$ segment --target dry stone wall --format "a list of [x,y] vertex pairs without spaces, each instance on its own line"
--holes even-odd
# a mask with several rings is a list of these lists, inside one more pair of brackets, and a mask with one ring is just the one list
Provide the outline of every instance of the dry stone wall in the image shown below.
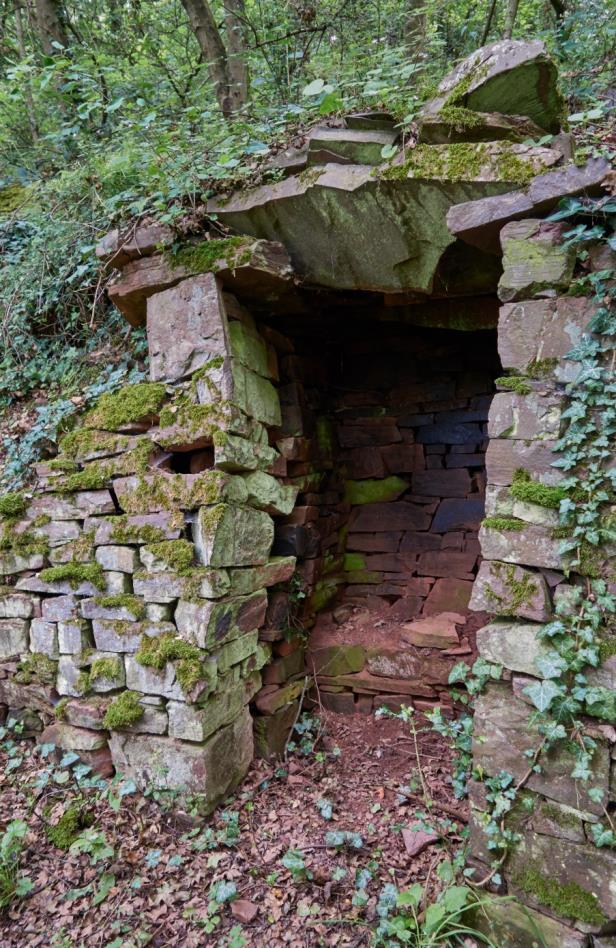
[[63,439],[57,460],[38,466],[37,492],[4,497],[0,571],[10,583],[0,597],[1,701],[10,716],[25,718],[28,732],[45,728],[40,739],[77,752],[107,775],[114,767],[146,784],[200,793],[209,808],[242,778],[253,755],[252,723],[247,704],[261,688],[261,668],[270,658],[272,644],[258,640],[268,605],[268,589],[289,580],[296,564],[293,556],[271,557],[275,517],[291,512],[297,491],[269,474],[282,458],[268,443],[267,426],[280,424],[276,357],[246,312],[210,272],[188,279],[148,300],[152,382],[135,384],[102,399],[80,428]]

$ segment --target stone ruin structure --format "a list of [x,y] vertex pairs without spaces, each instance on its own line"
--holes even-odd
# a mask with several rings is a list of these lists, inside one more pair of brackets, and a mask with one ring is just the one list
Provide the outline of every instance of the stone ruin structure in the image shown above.
[[[356,114],[310,131],[304,144],[277,155],[267,184],[211,200],[208,213],[233,234],[180,241],[169,227],[150,222],[104,238],[97,253],[116,273],[109,296],[133,326],[147,325],[151,379],[104,397],[61,442],[58,457],[39,465],[34,489],[0,499],[3,523],[0,569],[7,583],[0,598],[0,702],[38,738],[75,751],[105,775],[116,769],[145,783],[201,795],[211,809],[240,782],[254,754],[281,752],[303,700],[350,714],[406,705],[455,713],[447,678],[457,662],[481,655],[505,670],[476,701],[474,763],[486,775],[525,773],[535,711],[524,691],[543,647],[537,633],[578,578],[564,569],[556,511],[535,488],[557,486],[564,473],[553,465],[569,383],[579,369],[566,355],[582,339],[597,303],[574,290],[579,274],[615,265],[600,248],[580,256],[563,236],[568,224],[544,220],[563,197],[603,194],[609,166],[599,158],[575,164],[570,136],[563,132],[556,71],[541,42],[507,41],[482,49],[447,77],[420,117],[418,142],[384,163],[381,150],[399,139],[393,119],[383,112]],[[530,907],[528,917],[508,906],[504,944],[531,945],[535,924],[549,946],[605,945],[616,916],[615,851],[591,843],[591,827],[616,800],[615,723],[588,718],[588,734],[594,736],[593,785],[605,791],[601,803],[572,778],[566,750],[525,784],[532,804],[520,826],[521,839],[502,871],[510,890]],[[485,784],[471,784],[473,856],[479,865],[491,862],[483,829]],[[593,679],[612,693],[616,683],[613,645]]]

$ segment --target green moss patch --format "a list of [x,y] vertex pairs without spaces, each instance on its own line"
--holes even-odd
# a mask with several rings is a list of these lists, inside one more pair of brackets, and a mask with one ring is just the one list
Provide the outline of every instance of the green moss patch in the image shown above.
[[28,501],[22,493],[16,492],[12,492],[0,496],[0,516],[14,518],[20,517],[26,510],[28,506]]
[[488,517],[483,520],[482,525],[487,528],[502,531],[521,531],[526,525],[524,521],[515,518],[497,517]]
[[50,842],[58,848],[67,851],[82,831],[92,825],[94,821],[94,815],[77,805],[68,808],[56,823],[45,827],[45,833]]
[[485,593],[494,604],[495,611],[501,615],[516,615],[518,610],[523,606],[530,605],[538,590],[537,583],[530,574],[524,573],[521,579],[516,579],[516,565],[494,562],[490,564],[490,573],[502,582],[506,591],[506,596],[501,596],[488,586]]
[[95,597],[95,604],[104,608],[126,608],[133,616],[137,622],[145,617],[146,611],[144,602],[138,597],[128,593],[121,593],[119,594],[111,594]]
[[532,387],[524,376],[503,376],[495,379],[495,383],[497,387],[510,391],[512,391],[520,395],[526,395],[532,392]]
[[129,436],[88,429],[80,429],[69,433],[60,441],[59,446],[60,451],[69,458],[78,458],[99,452],[112,454],[125,450],[129,443]]
[[529,472],[523,469],[517,469],[513,476],[513,481],[509,491],[510,495],[517,500],[538,505],[547,508],[558,509],[562,500],[568,496],[564,488],[556,486],[549,486],[533,481]]
[[28,685],[34,683],[48,685],[55,684],[57,672],[57,663],[43,653],[32,653],[27,655],[19,662],[14,679],[17,683]]
[[102,679],[114,680],[121,674],[122,668],[122,664],[119,658],[111,657],[94,658],[90,668],[89,679],[92,682]]
[[227,238],[206,240],[199,243],[185,246],[167,255],[168,260],[172,266],[181,267],[193,273],[214,272],[223,269],[232,269],[248,262],[251,256],[250,249],[255,239],[237,236]]
[[157,416],[166,396],[166,386],[162,383],[149,383],[145,382],[128,385],[114,393],[107,393],[103,395],[93,410],[88,413],[84,422],[84,427],[114,431],[126,425]]
[[533,896],[539,903],[551,909],[558,915],[575,919],[593,925],[601,925],[607,920],[600,908],[598,901],[595,895],[573,882],[567,883],[559,883],[554,879],[547,876],[545,872],[533,866],[527,866],[524,871],[514,876],[513,881],[521,889],[528,894]]
[[192,544],[186,540],[182,539],[176,540],[168,540],[146,546],[145,549],[157,559],[163,562],[173,571],[179,575],[186,575],[192,572],[194,560],[194,548]]
[[103,719],[103,724],[106,729],[120,729],[128,727],[134,724],[142,718],[144,714],[144,709],[140,702],[138,693],[130,691],[125,691],[113,700],[107,709]]
[[40,573],[41,581],[49,583],[68,581],[74,590],[82,583],[90,583],[98,589],[104,590],[106,585],[103,569],[98,563],[87,563],[72,562],[47,568]]
[[421,144],[412,149],[403,163],[389,166],[379,173],[384,180],[404,180],[408,178],[437,179],[453,182],[472,181],[478,178],[486,168],[492,171],[496,180],[506,181],[518,184],[526,184],[538,173],[533,162],[516,154],[511,147],[503,143],[497,152],[493,152],[486,143],[475,143],[462,142],[446,145],[433,145]]
[[383,479],[370,479],[345,482],[345,500],[354,505],[360,505],[381,502],[393,501],[408,489],[410,483],[397,476],[391,476]]
[[198,682],[208,677],[208,671],[204,665],[202,651],[197,647],[175,636],[171,632],[161,636],[153,637],[143,636],[135,658],[143,667],[151,667],[161,672],[168,662],[176,662],[176,678],[185,692],[189,692]]

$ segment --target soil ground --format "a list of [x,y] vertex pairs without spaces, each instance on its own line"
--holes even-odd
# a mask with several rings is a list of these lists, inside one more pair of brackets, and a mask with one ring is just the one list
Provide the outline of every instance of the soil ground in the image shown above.
[[[30,826],[20,867],[35,885],[29,896],[13,900],[0,921],[0,944],[6,948],[21,946],[76,946],[126,948],[139,945],[168,946],[350,946],[369,945],[376,921],[378,896],[388,882],[400,889],[420,880],[433,895],[439,884],[435,869],[447,852],[441,841],[430,844],[418,855],[409,856],[402,833],[424,812],[414,743],[407,725],[398,719],[324,712],[311,723],[320,736],[315,749],[304,755],[298,747],[280,762],[256,761],[235,796],[206,821],[162,806],[146,795],[133,793],[124,797],[117,813],[99,793],[91,806],[95,830],[103,831],[113,852],[92,867],[89,854],[72,854],[56,848],[47,838],[44,828],[66,809],[69,791],[53,780],[41,789],[32,789],[45,764],[31,742],[21,742],[19,753],[25,753],[20,766],[6,772],[7,754],[3,747],[0,782],[0,828],[20,817]],[[424,779],[434,802],[434,816],[453,820],[447,843],[455,848],[466,820],[465,806],[454,798],[451,786],[451,754],[444,739],[433,733],[420,715],[418,745]],[[211,887],[221,882],[235,884],[237,899],[208,911]],[[325,846],[326,833],[341,830],[361,834],[361,848]],[[107,897],[93,905],[103,872],[115,876]],[[301,851],[296,880],[284,863],[289,849]],[[234,842],[229,828],[235,817],[237,813],[240,834]]]

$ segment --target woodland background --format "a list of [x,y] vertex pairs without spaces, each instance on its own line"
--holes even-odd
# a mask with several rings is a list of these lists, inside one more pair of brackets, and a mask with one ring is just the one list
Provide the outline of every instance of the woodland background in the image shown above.
[[150,214],[175,225],[181,235],[203,224],[203,201],[214,191],[275,177],[265,166],[268,157],[321,116],[357,108],[384,107],[393,112],[410,141],[418,108],[456,61],[482,44],[507,36],[543,39],[558,62],[579,155],[609,154],[614,145],[616,0],[428,0],[423,4],[405,0],[67,0],[0,0],[0,487],[12,489],[24,482],[34,461],[83,408],[103,392],[144,376],[146,352],[143,331],[131,331],[106,301],[105,280],[93,252],[96,241],[107,229],[131,218]]

